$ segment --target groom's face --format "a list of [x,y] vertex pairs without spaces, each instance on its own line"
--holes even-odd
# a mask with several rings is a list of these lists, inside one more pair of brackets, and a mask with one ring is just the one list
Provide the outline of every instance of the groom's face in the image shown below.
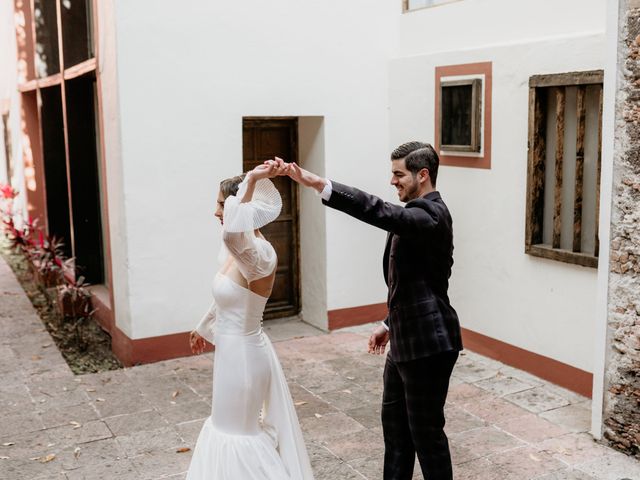
[[406,167],[404,158],[402,159],[392,160],[392,173],[391,184],[396,188],[400,202],[407,202],[420,196],[420,183],[419,178],[416,174],[415,177]]

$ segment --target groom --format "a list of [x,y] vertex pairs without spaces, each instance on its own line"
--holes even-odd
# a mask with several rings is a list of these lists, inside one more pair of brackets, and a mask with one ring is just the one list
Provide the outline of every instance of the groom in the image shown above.
[[324,204],[388,232],[383,261],[384,277],[388,287],[388,316],[369,338],[369,353],[383,354],[387,343],[391,343],[385,366],[382,417],[385,447],[384,480],[408,480],[412,478],[416,453],[424,476],[427,480],[451,480],[453,476],[448,441],[443,429],[445,422],[443,410],[447,394],[450,376],[462,345],[458,317],[448,298],[448,280],[451,274],[453,246],[452,218],[440,194],[435,190],[439,163],[438,155],[430,144],[409,141],[391,153],[392,185],[396,187],[399,199],[406,207],[395,205],[355,188],[322,178],[301,168],[294,163],[289,165],[288,175],[300,184],[314,188],[321,196]]

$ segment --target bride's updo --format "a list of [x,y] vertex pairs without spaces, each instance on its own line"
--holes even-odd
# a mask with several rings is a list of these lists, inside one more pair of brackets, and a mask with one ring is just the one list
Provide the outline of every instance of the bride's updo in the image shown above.
[[221,181],[220,185],[220,189],[222,193],[225,200],[230,196],[236,196],[238,191],[239,186],[245,178],[246,174],[241,174]]

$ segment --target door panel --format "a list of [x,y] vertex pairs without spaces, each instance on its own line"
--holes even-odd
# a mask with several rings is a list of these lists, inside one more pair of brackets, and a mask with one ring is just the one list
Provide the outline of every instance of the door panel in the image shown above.
[[[281,214],[275,221],[261,229],[262,233],[273,244],[278,257],[275,284],[265,312],[265,319],[289,316],[298,314],[300,310],[299,277],[299,234],[297,185],[287,177],[279,177],[272,180],[282,196],[283,206]],[[243,124],[243,170],[248,171],[266,160],[277,156],[287,161],[297,161],[297,119],[244,119]]]

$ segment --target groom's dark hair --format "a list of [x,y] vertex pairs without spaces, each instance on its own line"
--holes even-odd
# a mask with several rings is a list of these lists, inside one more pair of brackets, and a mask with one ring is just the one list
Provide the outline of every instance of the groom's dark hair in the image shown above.
[[412,174],[414,178],[421,169],[426,168],[429,172],[432,186],[435,187],[437,178],[439,163],[439,158],[431,144],[415,141],[402,144],[393,151],[391,155],[391,160],[395,160],[404,159],[406,167]]

